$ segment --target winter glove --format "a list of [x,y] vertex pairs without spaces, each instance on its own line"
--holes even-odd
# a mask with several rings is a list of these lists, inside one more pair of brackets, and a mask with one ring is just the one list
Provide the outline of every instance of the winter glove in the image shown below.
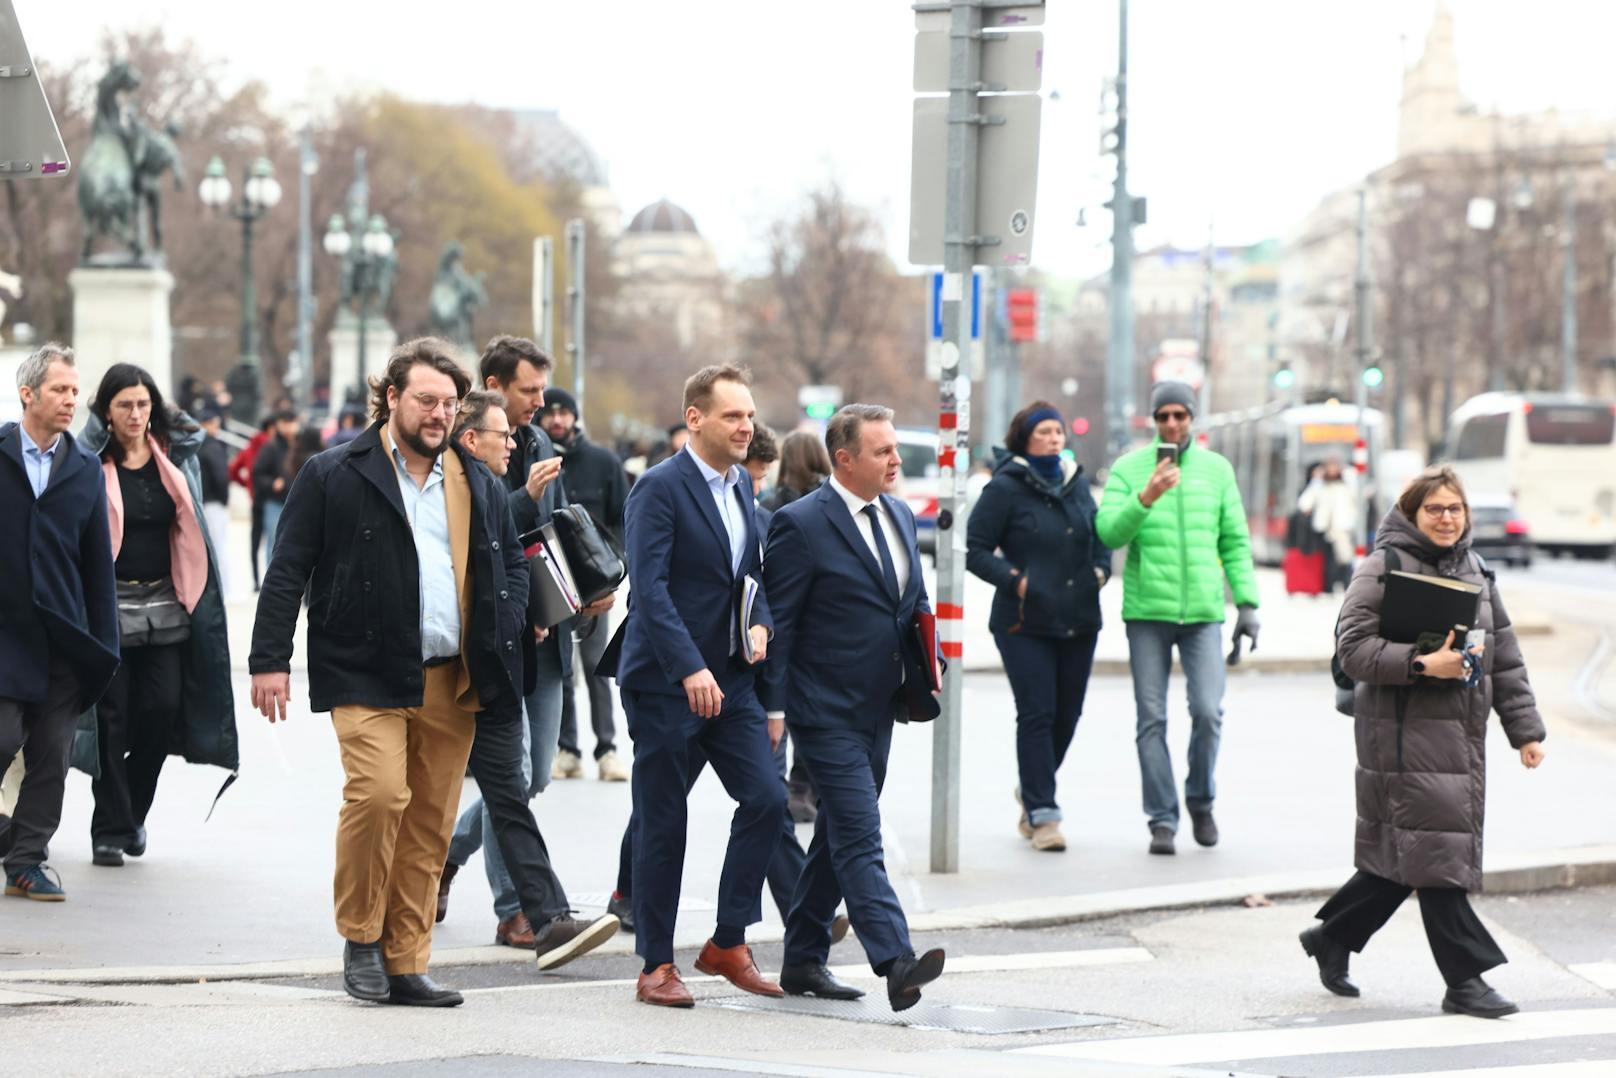
[[1251,605],[1240,605],[1233,635],[1237,644],[1241,636],[1248,638],[1250,649],[1254,652],[1257,648],[1260,623],[1256,613],[1256,608]]

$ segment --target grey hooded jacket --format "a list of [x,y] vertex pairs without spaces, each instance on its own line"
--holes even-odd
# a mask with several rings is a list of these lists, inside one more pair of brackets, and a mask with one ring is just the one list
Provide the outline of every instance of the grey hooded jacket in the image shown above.
[[[1340,665],[1355,680],[1356,806],[1355,867],[1410,887],[1452,887],[1480,891],[1485,787],[1484,745],[1487,716],[1495,709],[1513,748],[1546,737],[1514,631],[1494,584],[1470,550],[1469,529],[1451,549],[1438,548],[1395,506],[1383,520],[1374,550],[1355,573],[1344,602],[1337,637]],[[1482,585],[1477,627],[1486,631],[1482,682],[1473,689],[1457,681],[1413,675],[1414,645],[1394,643],[1378,636],[1387,547],[1396,548],[1403,570],[1458,578]]]

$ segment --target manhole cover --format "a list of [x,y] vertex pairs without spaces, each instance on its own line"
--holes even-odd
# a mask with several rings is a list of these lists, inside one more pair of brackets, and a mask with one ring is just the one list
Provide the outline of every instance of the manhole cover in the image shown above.
[[883,999],[867,998],[854,1001],[823,1000],[811,997],[791,996],[774,999],[751,995],[702,1000],[702,1006],[716,1006],[735,1010],[791,1014],[928,1030],[982,1034],[1013,1034],[1088,1027],[1118,1023],[1119,1019],[1089,1014],[980,1005],[933,1003],[924,1000],[904,1012],[894,1013]]

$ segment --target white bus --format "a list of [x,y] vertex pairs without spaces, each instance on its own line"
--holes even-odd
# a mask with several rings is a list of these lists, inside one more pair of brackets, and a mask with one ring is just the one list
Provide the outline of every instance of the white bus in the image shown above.
[[1536,546],[1550,553],[1564,552],[1608,560],[1616,546],[1616,402],[1551,394],[1486,393],[1466,401],[1452,416],[1448,441],[1450,459],[1473,497],[1510,498]]
[[[1280,565],[1284,554],[1288,520],[1305,484],[1309,467],[1334,457],[1351,473],[1353,453],[1360,435],[1367,444],[1367,478],[1372,484],[1380,475],[1383,453],[1383,415],[1376,409],[1364,409],[1361,429],[1356,406],[1333,401],[1299,405],[1274,404],[1265,409],[1218,414],[1196,422],[1196,429],[1209,447],[1226,457],[1234,468],[1250,531],[1254,557],[1259,564]],[[1394,491],[1364,506],[1369,529],[1379,526],[1376,512],[1383,510]]]

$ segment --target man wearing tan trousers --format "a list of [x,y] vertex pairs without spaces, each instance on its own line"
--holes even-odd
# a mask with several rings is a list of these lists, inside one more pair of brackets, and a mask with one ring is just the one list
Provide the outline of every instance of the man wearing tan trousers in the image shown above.
[[503,490],[485,466],[449,440],[458,404],[471,385],[443,341],[425,337],[396,347],[383,376],[371,381],[374,424],[352,442],[317,455],[299,474],[289,494],[260,594],[250,657],[253,704],[272,722],[286,717],[292,639],[303,594],[309,594],[308,661],[311,711],[331,711],[346,778],[337,831],[334,901],[337,929],[344,938],[344,987],[356,999],[404,1005],[455,1006],[463,997],[426,977],[438,884],[479,711],[520,713],[532,634],[526,630],[527,569]]

